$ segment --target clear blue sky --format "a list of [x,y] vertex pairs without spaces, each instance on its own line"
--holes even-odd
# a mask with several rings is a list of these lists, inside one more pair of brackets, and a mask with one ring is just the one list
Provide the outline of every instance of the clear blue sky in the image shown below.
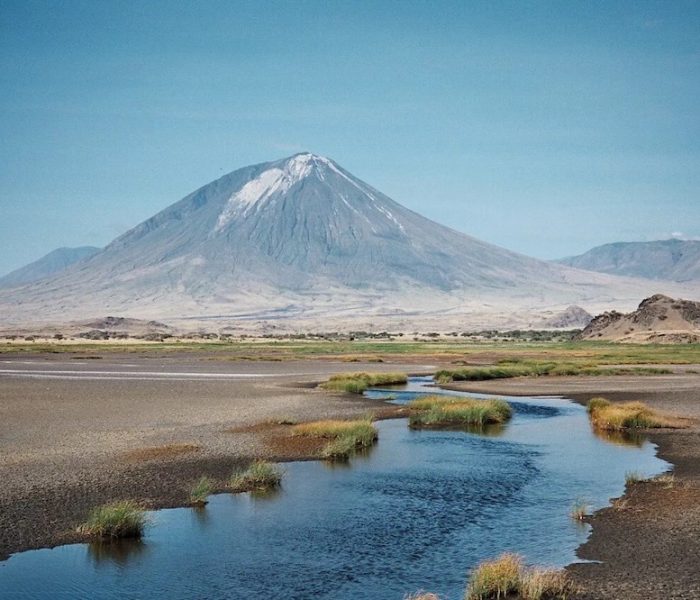
[[0,1],[0,273],[11,270],[61,245],[101,245],[198,187],[235,168],[308,150],[332,157],[350,171],[403,204],[435,220],[494,243],[544,259],[573,254],[608,241],[668,238],[674,232],[690,237],[700,236],[700,2],[524,2],[379,2],[324,2],[30,1]]

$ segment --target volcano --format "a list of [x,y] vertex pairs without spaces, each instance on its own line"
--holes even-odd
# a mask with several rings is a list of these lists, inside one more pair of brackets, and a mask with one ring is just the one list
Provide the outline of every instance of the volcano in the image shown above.
[[280,320],[314,316],[318,319],[352,318],[393,315],[436,315],[544,309],[575,303],[594,310],[608,307],[617,299],[621,308],[634,305],[642,295],[649,295],[651,283],[592,273],[524,256],[479,240],[432,221],[400,205],[328,158],[303,152],[282,160],[241,168],[197,190],[121,236],[93,256],[55,275],[12,290],[0,290],[0,308],[7,319],[15,322],[74,319],[111,314],[123,316],[201,322],[205,321]]

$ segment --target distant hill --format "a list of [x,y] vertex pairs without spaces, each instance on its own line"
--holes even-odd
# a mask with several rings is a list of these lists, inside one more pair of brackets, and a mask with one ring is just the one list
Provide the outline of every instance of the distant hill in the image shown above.
[[700,241],[670,239],[650,242],[622,242],[607,244],[596,247],[581,255],[561,259],[554,262],[577,268],[611,274],[659,280],[684,281],[700,280]]
[[100,248],[88,246],[74,248],[68,247],[59,248],[47,254],[38,260],[19,268],[0,278],[0,288],[11,288],[34,282],[59,273],[72,265],[89,258],[99,252]]
[[626,314],[615,311],[604,313],[595,317],[580,335],[581,339],[633,342],[678,343],[700,343],[700,302],[673,299],[664,295],[658,294],[642,301],[636,311]]

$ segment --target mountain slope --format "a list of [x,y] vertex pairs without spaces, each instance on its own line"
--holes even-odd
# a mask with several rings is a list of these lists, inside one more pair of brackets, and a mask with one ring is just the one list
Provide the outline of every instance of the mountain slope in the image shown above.
[[700,241],[690,241],[675,239],[647,242],[612,243],[596,247],[581,255],[561,259],[555,262],[577,268],[612,274],[653,279],[680,281],[700,280]]
[[448,317],[456,324],[493,322],[474,315],[547,307],[561,310],[574,302],[594,311],[616,299],[626,306],[649,293],[648,284],[578,270],[522,256],[442,226],[403,207],[326,158],[304,152],[283,160],[241,168],[199,189],[116,239],[98,254],[56,276],[7,292],[0,291],[0,313],[13,322],[36,318],[61,319],[114,315],[192,323],[222,324],[266,320],[274,324],[312,318],[318,327],[327,329],[340,323],[367,319],[369,324],[392,317],[443,320]]
[[26,284],[57,274],[76,263],[87,259],[99,252],[100,248],[88,246],[74,248],[68,247],[58,248],[33,262],[17,269],[0,278],[0,288],[8,288]]

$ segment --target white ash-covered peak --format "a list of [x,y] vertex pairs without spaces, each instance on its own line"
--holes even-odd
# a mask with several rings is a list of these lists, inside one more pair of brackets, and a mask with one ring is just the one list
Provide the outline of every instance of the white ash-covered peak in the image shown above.
[[220,214],[216,227],[216,231],[223,229],[238,215],[248,213],[253,207],[258,206],[275,196],[279,196],[286,193],[297,184],[310,177],[314,177],[323,182],[327,181],[328,175],[336,175],[351,183],[357,188],[362,189],[358,183],[344,174],[331,159],[308,152],[303,152],[281,160],[267,164],[265,169],[243,185],[231,195]]

